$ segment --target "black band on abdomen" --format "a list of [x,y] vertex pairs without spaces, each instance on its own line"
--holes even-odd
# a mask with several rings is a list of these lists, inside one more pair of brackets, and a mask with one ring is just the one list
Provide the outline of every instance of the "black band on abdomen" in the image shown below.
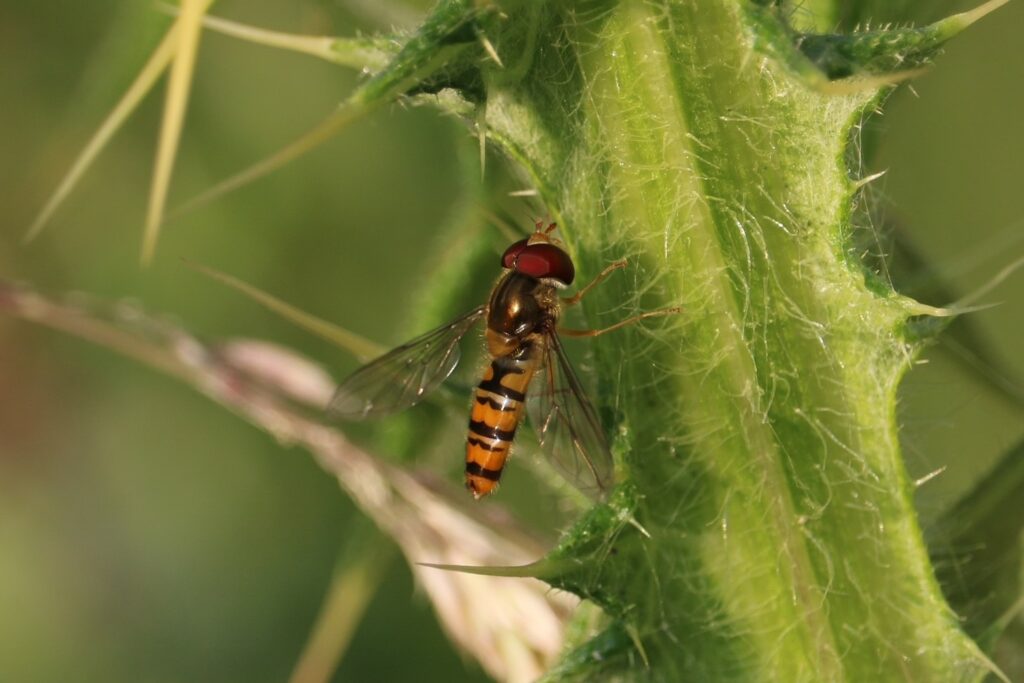
[[485,423],[485,422],[470,420],[469,425],[469,431],[479,436],[501,441],[511,442],[515,434],[515,428],[509,431],[503,430],[497,427],[493,427]]
[[492,377],[481,381],[478,387],[482,390],[487,391],[505,398],[521,402],[525,401],[525,394],[502,384],[501,380],[506,376],[512,374],[524,374],[525,370],[519,366],[516,361],[500,357],[492,360],[491,365]]
[[471,475],[480,476],[491,481],[499,481],[503,470],[493,470],[485,468],[473,461],[466,462],[466,466],[465,473]]

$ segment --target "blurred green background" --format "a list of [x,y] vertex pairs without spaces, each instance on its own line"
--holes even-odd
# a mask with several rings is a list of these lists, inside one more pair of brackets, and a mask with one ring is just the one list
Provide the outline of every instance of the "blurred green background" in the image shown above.
[[[285,681],[308,634],[355,510],[305,452],[289,449],[179,384],[106,351],[15,320],[0,319],[0,681]],[[92,131],[127,86],[168,23],[149,3],[130,0],[0,0],[0,277],[29,281],[49,292],[80,291],[170,314],[203,337],[263,337],[299,350],[340,374],[354,367],[353,360],[180,264],[184,256],[212,265],[384,344],[400,342],[409,291],[430,276],[431,264],[420,259],[464,188],[456,152],[467,129],[427,109],[395,107],[381,111],[285,169],[169,225],[152,268],[140,270],[137,259],[163,92],[152,94],[36,243],[23,247],[21,235]],[[1024,252],[1024,215],[1019,188],[1024,172],[1024,54],[1019,49],[1024,3],[1006,6],[955,41],[933,71],[891,97],[884,116],[870,120],[864,173],[889,170],[869,193],[873,229],[864,232],[866,249],[892,252],[897,233],[925,257],[930,269],[900,267],[892,276],[907,287],[932,287],[938,274],[956,297],[980,286]],[[324,117],[357,82],[358,74],[315,60],[207,34],[203,43],[171,196],[172,206],[283,145]],[[1020,412],[941,348],[932,348],[902,387],[901,414],[908,466],[915,479],[942,466],[948,469],[920,490],[918,502],[925,524],[987,471],[1024,433]],[[395,563],[361,625],[334,680],[486,680],[476,666],[451,650],[405,566]],[[278,30],[341,35],[382,30],[402,16],[383,16],[376,2],[220,0],[214,13]],[[971,316],[1008,377],[1024,377],[1024,278],[1015,275],[985,299],[1002,305]],[[453,453],[453,479],[462,456]]]

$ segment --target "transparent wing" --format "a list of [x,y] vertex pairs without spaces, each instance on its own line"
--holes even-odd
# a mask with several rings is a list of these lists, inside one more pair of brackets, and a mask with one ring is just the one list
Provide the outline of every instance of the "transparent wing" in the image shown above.
[[327,409],[331,416],[342,419],[355,420],[380,417],[399,412],[416,404],[428,393],[441,384],[454,370],[460,358],[459,341],[483,315],[485,307],[478,307],[454,320],[391,351],[357,370],[339,385]]
[[542,365],[532,381],[528,402],[529,419],[538,437],[541,447],[560,474],[581,491],[592,498],[603,498],[613,484],[613,464],[609,448],[595,409],[586,396],[556,334],[552,332],[547,335]]

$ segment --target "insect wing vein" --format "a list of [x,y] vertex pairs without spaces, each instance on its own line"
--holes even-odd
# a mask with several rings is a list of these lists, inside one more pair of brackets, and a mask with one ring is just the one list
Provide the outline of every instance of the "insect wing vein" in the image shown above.
[[328,413],[335,417],[348,420],[357,420],[387,416],[413,406],[444,381],[454,370],[460,358],[459,341],[483,315],[485,309],[481,306],[393,350],[357,370],[339,385],[328,407]]
[[611,486],[613,470],[611,454],[596,411],[587,397],[556,334],[552,332],[546,335],[543,365],[534,379],[528,404],[529,417],[542,448],[560,474],[584,493],[594,498],[603,498]]

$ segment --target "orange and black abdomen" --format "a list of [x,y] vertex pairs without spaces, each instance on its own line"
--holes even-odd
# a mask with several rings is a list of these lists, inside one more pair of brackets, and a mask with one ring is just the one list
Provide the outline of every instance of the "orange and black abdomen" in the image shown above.
[[532,348],[520,348],[515,356],[500,356],[494,357],[475,391],[467,438],[466,461],[466,485],[477,499],[488,494],[497,487],[523,411],[527,388],[537,366],[537,355]]

